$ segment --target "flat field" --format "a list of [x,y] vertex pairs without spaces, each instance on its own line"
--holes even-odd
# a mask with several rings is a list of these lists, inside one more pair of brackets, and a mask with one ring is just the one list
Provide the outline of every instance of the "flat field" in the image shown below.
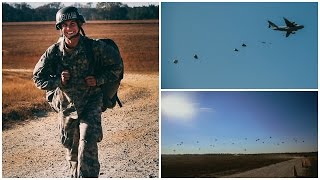
[[[83,28],[87,36],[93,38],[110,38],[114,40],[119,47],[124,63],[126,71],[137,71],[150,72],[158,71],[159,57],[159,29],[158,20],[149,20],[147,21],[95,21],[86,23]],[[19,69],[32,69],[41,56],[47,48],[58,40],[59,32],[55,28],[55,22],[36,22],[34,23],[4,23],[2,28],[3,32],[3,68],[6,69],[10,68]]]
[[[44,92],[36,89],[32,82],[32,70],[40,57],[49,46],[56,42],[59,36],[59,31],[55,30],[54,22],[28,22],[24,23],[3,23],[2,29],[3,49],[2,47],[3,92],[3,127],[6,127],[7,122],[11,121],[24,119],[33,115],[40,111],[50,109],[44,99]],[[159,64],[159,27],[158,20],[146,20],[144,21],[94,21],[86,23],[83,27],[87,36],[93,38],[110,38],[114,40],[119,47],[124,62],[125,70],[125,74],[133,72],[146,74],[144,73],[158,74]]]
[[[248,154],[244,155],[218,154],[192,155],[162,155],[161,160],[161,177],[166,178],[173,178],[182,177],[186,178],[195,177],[204,177],[209,178],[220,177],[224,177],[232,175],[231,177],[242,177],[241,175],[237,176],[236,174],[282,162],[287,161],[293,159],[299,159],[299,163],[300,162],[304,159],[308,160],[309,168],[300,174],[302,176],[313,177],[317,177],[318,166],[317,153],[312,153],[298,154],[295,153],[291,154]],[[289,177],[293,176],[293,166],[288,168],[290,172]],[[261,173],[252,175],[251,177],[264,177]],[[274,175],[272,173],[268,173],[269,177],[277,177],[279,173]],[[288,172],[280,172],[280,177],[288,177],[284,174]]]

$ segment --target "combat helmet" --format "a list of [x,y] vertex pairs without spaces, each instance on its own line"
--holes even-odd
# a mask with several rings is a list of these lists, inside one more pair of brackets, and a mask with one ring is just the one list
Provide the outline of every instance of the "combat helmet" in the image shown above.
[[56,28],[57,30],[61,29],[61,23],[62,23],[67,20],[77,20],[79,24],[80,22],[81,24],[79,25],[78,23],[78,26],[81,26],[82,23],[85,23],[84,17],[80,14],[79,13],[77,8],[75,7],[69,6],[61,9],[56,13]]

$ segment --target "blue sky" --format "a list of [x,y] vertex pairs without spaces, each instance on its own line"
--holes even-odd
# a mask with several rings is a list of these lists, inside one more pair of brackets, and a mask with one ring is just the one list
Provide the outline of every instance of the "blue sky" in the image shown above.
[[[297,3],[283,2],[262,3],[239,2],[235,3],[161,3],[161,83],[162,89],[214,89],[218,88],[227,89],[234,88],[239,89],[254,88],[273,89],[318,89],[318,81],[318,41],[318,8],[316,2]],[[268,28],[267,19],[280,26],[285,25],[284,17],[306,27],[285,38],[285,32],[275,31]],[[198,61],[193,58],[194,54],[198,54]],[[172,63],[174,59],[179,60],[177,64]],[[242,43],[246,43],[247,47],[241,47]],[[234,48],[240,50],[235,53]]]
[[161,154],[210,153],[272,153],[295,152],[306,152],[317,151],[318,147],[318,122],[317,91],[311,92],[280,91],[276,92],[268,91],[242,91],[238,92],[234,91],[205,91],[195,92],[191,91],[183,92],[163,91],[161,103]]

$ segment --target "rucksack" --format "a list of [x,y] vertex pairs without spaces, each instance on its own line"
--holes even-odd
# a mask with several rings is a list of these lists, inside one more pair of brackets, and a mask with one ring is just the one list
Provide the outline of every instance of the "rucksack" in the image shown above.
[[[110,83],[106,83],[100,86],[102,90],[103,94],[103,104],[102,109],[103,113],[106,109],[110,109],[114,108],[118,102],[119,107],[122,107],[122,104],[118,96],[118,91],[120,84],[120,83],[123,78],[123,72],[125,71],[122,71],[120,77],[117,81]],[[92,62],[94,62],[95,62],[92,44],[94,40],[90,39],[91,38],[86,38],[86,50],[87,56],[89,59],[89,63],[90,61],[91,63],[91,68],[92,66]],[[120,55],[119,49],[115,42],[111,39],[98,39],[104,42],[109,46],[113,47],[119,54]],[[122,65],[123,63],[123,59],[122,61],[121,55],[120,57],[121,61]],[[89,69],[90,67],[90,63],[89,64]]]
[[[100,86],[102,90],[103,94],[103,101],[102,112],[103,112],[107,109],[111,109],[115,107],[118,102],[119,107],[122,107],[122,104],[118,96],[118,90],[120,86],[120,83],[123,78],[123,75],[124,71],[122,70],[120,77],[117,81],[110,83],[106,83]],[[89,38],[85,37],[85,44],[86,48],[85,52],[89,62],[89,70],[93,72],[94,72],[93,68],[92,64],[96,61],[95,60],[93,52],[93,48],[92,44],[94,40]],[[98,39],[106,43],[107,45],[112,47],[120,54],[119,48],[118,47],[114,41],[110,39]],[[52,100],[54,92],[54,90],[50,91],[48,91],[46,95],[47,96],[47,100],[51,107],[55,110],[56,110],[52,105]],[[56,42],[55,47],[55,51],[56,56],[59,56],[59,53],[57,53],[58,49],[58,45]],[[123,61],[121,57],[122,56],[120,56],[121,62],[123,65]],[[58,42],[63,39],[59,38]]]

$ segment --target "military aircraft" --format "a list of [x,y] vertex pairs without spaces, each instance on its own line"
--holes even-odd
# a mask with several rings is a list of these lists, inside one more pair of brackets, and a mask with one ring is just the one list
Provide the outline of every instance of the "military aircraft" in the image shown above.
[[274,30],[282,31],[286,31],[286,37],[287,37],[291,34],[295,34],[295,30],[296,31],[303,28],[305,27],[303,25],[299,25],[294,22],[289,21],[288,19],[284,18],[284,20],[286,24],[286,26],[278,26],[275,24],[268,20],[269,25],[268,27],[273,29]]

